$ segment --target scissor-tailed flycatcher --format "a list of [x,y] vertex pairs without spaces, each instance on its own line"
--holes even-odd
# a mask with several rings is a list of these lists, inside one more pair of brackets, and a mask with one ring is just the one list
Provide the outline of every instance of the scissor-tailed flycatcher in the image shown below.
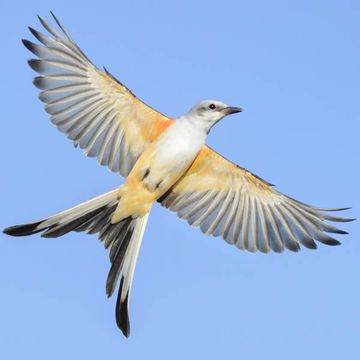
[[225,116],[242,111],[237,107],[232,107],[215,100],[202,101],[175,121],[148,107],[108,72],[97,69],[75,43],[59,21],[54,18],[62,33],[52,27],[40,17],[40,21],[52,38],[30,28],[31,32],[43,46],[23,39],[24,45],[39,58],[29,60],[29,66],[41,75],[36,77],[33,82],[41,91],[39,97],[46,104],[45,109],[51,116],[51,121],[90,157],[96,157],[101,165],[107,165],[112,171],[120,173],[127,180],[119,188],[67,210],[29,224],[10,227],[4,230],[7,235],[22,236],[42,232],[42,237],[57,237],[72,231],[85,231],[92,234],[98,233],[99,238],[110,251],[111,266],[106,285],[107,296],[111,296],[120,277],[120,285],[116,307],[116,322],[127,337],[130,333],[128,307],[132,279],[139,249],[151,207],[156,200],[208,235],[222,236],[228,243],[249,251],[282,252],[285,248],[298,252],[300,244],[312,249],[316,248],[316,240],[328,245],[337,245],[340,243],[325,233],[346,234],[325,221],[347,222],[352,220],[332,216],[323,212],[342,210],[346,209],[321,209],[299,202],[276,191],[270,184],[243,168],[232,163],[204,144],[206,137],[213,125]]

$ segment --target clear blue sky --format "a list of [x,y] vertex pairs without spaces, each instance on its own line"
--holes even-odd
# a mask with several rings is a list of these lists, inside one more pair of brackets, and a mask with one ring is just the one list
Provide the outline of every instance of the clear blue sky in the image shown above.
[[[279,190],[306,202],[325,207],[354,206],[346,215],[359,218],[360,200],[359,185],[360,8],[359,1],[118,1],[9,1],[1,5],[0,26],[2,37],[0,63],[2,71],[1,84],[2,114],[1,227],[37,219],[76,204],[117,186],[122,179],[85,156],[51,125],[31,81],[34,74],[25,62],[30,56],[19,40],[30,36],[26,26],[39,27],[36,17],[37,12],[49,19],[48,10],[54,10],[86,54],[99,66],[104,65],[148,104],[170,116],[180,115],[197,101],[206,98],[215,98],[244,108],[244,112],[226,119],[214,128],[207,142],[219,152],[274,184]],[[133,287],[131,307],[131,336],[126,340],[115,325],[114,314],[115,298],[106,300],[105,281],[109,267],[108,255],[95,236],[73,233],[58,239],[43,239],[36,235],[24,238],[0,237],[0,358],[5,359],[218,359],[222,357],[240,359],[360,359],[360,306],[359,277],[360,233],[359,222],[343,225],[350,235],[340,237],[344,244],[339,247],[320,246],[317,251],[263,255],[240,252],[219,238],[208,237],[157,205],[152,212],[140,254]]]

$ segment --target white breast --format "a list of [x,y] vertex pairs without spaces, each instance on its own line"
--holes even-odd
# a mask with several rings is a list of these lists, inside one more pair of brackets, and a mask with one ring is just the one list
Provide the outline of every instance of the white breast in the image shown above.
[[180,118],[161,135],[151,147],[151,155],[147,156],[148,162],[144,162],[141,170],[145,175],[142,181],[145,186],[151,191],[160,190],[164,192],[168,190],[186,171],[190,166],[201,149],[205,141],[206,133],[198,128],[184,117]]
[[206,137],[206,133],[201,129],[194,126],[193,123],[188,121],[186,117],[180,118],[161,135],[157,142],[155,149],[156,153],[155,162],[153,165],[167,168],[165,169],[172,170],[185,171],[191,164],[204,144]]

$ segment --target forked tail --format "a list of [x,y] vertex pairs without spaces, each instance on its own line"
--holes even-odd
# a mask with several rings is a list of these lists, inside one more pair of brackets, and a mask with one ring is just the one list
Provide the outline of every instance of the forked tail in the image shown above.
[[109,298],[115,290],[118,278],[121,277],[116,307],[116,320],[117,324],[127,338],[130,334],[129,313],[129,301],[132,281],[138,254],[148,217],[148,215],[137,219],[127,218],[115,224],[111,224],[111,218],[118,204],[117,189],[116,189],[74,207],[38,221],[27,224],[9,227],[3,230],[4,233],[14,236],[24,236],[42,232],[41,237],[52,238],[61,236],[71,231],[84,231],[90,234],[98,233],[99,239],[103,242],[106,249],[110,249],[109,254],[111,265],[106,284],[106,291]]

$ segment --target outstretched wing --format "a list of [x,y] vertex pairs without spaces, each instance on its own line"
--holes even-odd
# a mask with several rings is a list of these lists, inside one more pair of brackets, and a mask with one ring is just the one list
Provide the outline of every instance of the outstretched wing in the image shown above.
[[31,28],[31,32],[42,45],[36,44],[27,40],[23,40],[24,45],[39,58],[28,60],[31,68],[42,75],[34,78],[34,83],[41,91],[38,97],[46,104],[45,109],[51,116],[51,120],[59,130],[63,132],[90,157],[97,157],[100,164],[106,165],[113,171],[127,176],[137,159],[146,147],[150,143],[174,121],[159,113],[142,102],[107,71],[103,72],[96,68],[75,43],[54,15],[53,16],[62,33],[55,29],[39,17],[41,23],[52,37],[43,34]]
[[297,252],[300,248],[299,243],[312,250],[317,247],[314,239],[329,245],[337,245],[341,243],[326,234],[326,232],[341,234],[347,233],[329,224],[324,220],[344,222],[353,220],[335,217],[324,213],[323,211],[336,211],[345,209],[319,209],[290,198],[278,192],[268,183],[246,170],[230,162],[208,147],[204,147],[184,176],[159,200],[162,205],[177,213],[180,218],[187,220],[189,224],[200,227],[203,232],[208,235],[221,236],[229,243],[252,252],[259,251],[266,253],[270,251],[281,252],[286,248]]

